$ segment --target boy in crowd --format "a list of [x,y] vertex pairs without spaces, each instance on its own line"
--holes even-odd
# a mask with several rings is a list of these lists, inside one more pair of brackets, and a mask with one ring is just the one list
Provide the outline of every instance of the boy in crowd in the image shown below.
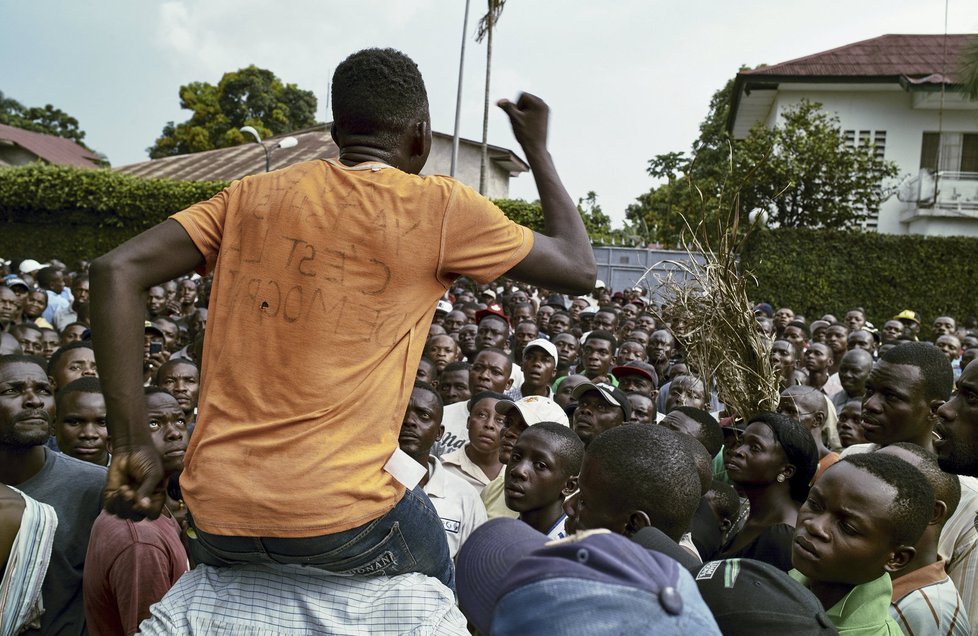
[[98,377],[83,377],[69,383],[56,392],[56,417],[54,431],[59,450],[70,457],[102,466],[108,466],[111,460],[106,417],[106,407]]
[[552,539],[559,539],[568,536],[563,525],[568,516],[563,512],[564,499],[575,491],[584,453],[584,444],[567,426],[553,422],[541,422],[528,427],[519,437],[511,453],[505,471],[505,500],[507,507],[519,513],[519,519]]
[[[84,580],[85,615],[92,634],[136,634],[141,621],[150,616],[150,606],[159,601],[188,568],[187,554],[180,538],[181,528],[166,507],[158,519],[135,522],[116,517],[103,510],[93,525],[85,563]],[[144,389],[147,414],[147,424],[154,443],[163,458],[166,478],[174,478],[183,468],[183,460],[188,442],[188,424],[183,410],[174,397],[156,386]]]
[[90,342],[80,341],[67,344],[59,348],[53,355],[47,366],[47,373],[50,381],[56,389],[66,386],[70,382],[82,377],[98,377],[97,366],[93,349]]
[[893,594],[890,613],[906,634],[939,634],[943,636],[968,636],[971,632],[967,612],[954,584],[946,573],[943,560],[938,553],[939,538],[946,521],[954,512],[960,502],[961,490],[958,476],[941,470],[935,454],[916,445],[900,442],[881,449],[876,453],[894,456],[907,462],[919,470],[933,488],[936,500],[932,518],[915,546],[915,555],[905,568],[893,574]]
[[829,467],[812,488],[808,498],[799,510],[792,549],[792,562],[795,568],[789,574],[810,589],[821,602],[840,633],[900,635],[900,629],[890,616],[888,610],[892,595],[891,575],[906,567],[914,557],[916,545],[933,514],[935,501],[933,489],[920,472],[905,461],[889,456],[873,453],[843,459]]
[[605,431],[622,425],[631,420],[631,406],[625,394],[619,389],[609,384],[585,382],[575,387],[573,395],[578,403],[573,415],[572,428],[586,446],[596,437]]

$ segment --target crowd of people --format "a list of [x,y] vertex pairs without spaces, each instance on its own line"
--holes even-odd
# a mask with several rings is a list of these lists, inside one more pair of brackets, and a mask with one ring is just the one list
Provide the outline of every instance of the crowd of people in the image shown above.
[[[423,469],[419,484],[437,512],[458,574],[458,600],[471,628],[488,634],[495,618],[526,627],[541,618],[485,605],[486,587],[504,586],[512,572],[486,572],[487,549],[504,550],[510,568],[521,569],[520,550],[546,553],[567,540],[615,551],[601,531],[613,533],[677,561],[685,570],[676,581],[709,617],[721,592],[706,593],[717,562],[737,561],[756,571],[774,600],[807,599],[808,628],[882,634],[897,625],[906,634],[969,634],[978,603],[976,515],[978,511],[978,466],[968,454],[978,406],[978,334],[941,315],[925,330],[917,313],[904,310],[877,329],[859,308],[809,321],[787,309],[757,304],[757,337],[764,342],[783,391],[776,411],[741,417],[725,410],[709,381],[699,377],[659,307],[640,288],[611,292],[600,281],[591,295],[571,297],[507,280],[488,286],[461,280],[437,303],[399,431],[398,446]],[[208,280],[194,275],[149,288],[144,311],[143,371],[146,423],[162,456],[168,482],[164,511],[156,520],[126,521],[101,510],[101,494],[113,450],[88,321],[88,262],[70,272],[61,262],[5,262],[0,290],[0,390],[3,400],[4,547],[9,568],[25,567],[21,551],[50,551],[47,568],[28,568],[35,596],[19,612],[49,633],[70,633],[73,626],[98,634],[132,633],[193,563],[185,547],[189,530],[178,481],[197,414],[200,357],[207,324]],[[740,613],[713,617],[725,634],[787,624],[742,590]]]
[[418,68],[399,51],[372,49],[353,54],[337,68],[332,87],[338,157],[242,180],[91,262],[0,261],[0,379],[0,636],[8,634],[595,634],[975,634],[978,612],[978,330],[947,315],[924,322],[914,310],[872,317],[859,308],[815,319],[761,301],[752,335],[767,353],[781,392],[774,411],[734,412],[723,403],[724,392],[687,351],[690,342],[656,288],[609,289],[598,279],[584,226],[546,151],[547,106],[532,94],[501,103],[532,168],[543,203],[546,234],[517,225],[477,194],[445,177],[417,177],[431,147],[427,98]]

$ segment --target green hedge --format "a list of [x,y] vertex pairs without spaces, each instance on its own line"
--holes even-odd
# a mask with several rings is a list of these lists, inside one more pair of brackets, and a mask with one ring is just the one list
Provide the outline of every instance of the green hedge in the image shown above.
[[929,326],[938,315],[952,315],[961,323],[978,316],[978,238],[960,237],[931,237],[820,230],[778,229],[759,232],[751,238],[741,256],[741,268],[757,277],[758,286],[753,298],[770,303],[775,307],[787,306],[813,320],[829,312],[841,319],[849,308],[860,306],[865,309],[868,319],[878,327],[904,308],[920,312],[923,324],[922,334],[929,334]]
[[[94,170],[44,164],[37,162],[23,166],[0,169],[0,257],[11,258],[60,259],[72,264],[79,259],[92,259],[195,202],[209,198],[226,186],[227,182],[198,182],[141,178],[105,170]],[[497,204],[514,220],[537,229],[543,227],[540,204],[516,200],[496,200]]]
[[226,182],[188,182],[164,179],[146,179],[117,173],[107,169],[93,170],[37,163],[0,169],[0,220],[3,224],[0,234],[0,253],[4,258],[27,257],[44,260],[56,257],[71,263],[80,258],[93,258],[164,219],[169,215],[198,201],[208,198],[225,187]]

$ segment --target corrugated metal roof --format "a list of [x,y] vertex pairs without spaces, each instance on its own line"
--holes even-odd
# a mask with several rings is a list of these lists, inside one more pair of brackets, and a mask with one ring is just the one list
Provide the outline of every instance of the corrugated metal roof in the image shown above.
[[74,166],[86,168],[98,168],[99,157],[74,141],[53,135],[35,132],[6,125],[0,123],[0,141],[5,141],[18,145],[48,163]]
[[[142,177],[167,178],[192,181],[231,180],[265,171],[265,154],[257,143],[251,142],[237,146],[157,159],[118,167],[117,171]],[[263,144],[270,149],[270,169],[274,170],[293,164],[323,158],[336,158],[339,150],[329,134],[329,124],[322,124],[314,127],[264,139]],[[522,159],[507,149],[489,145],[490,159],[503,167],[512,174],[529,171],[529,167]],[[276,149],[275,144],[286,136],[296,137],[298,144],[292,148]],[[451,138],[450,135],[434,132],[434,136]],[[468,140],[461,140],[467,144],[477,144]]]
[[952,83],[960,55],[968,44],[978,38],[977,34],[922,35],[907,34],[888,34],[777,64],[744,71],[737,75],[753,77],[762,76],[787,76],[833,78],[849,77],[854,78],[898,78],[919,79],[926,78],[926,83],[938,83],[945,81]]

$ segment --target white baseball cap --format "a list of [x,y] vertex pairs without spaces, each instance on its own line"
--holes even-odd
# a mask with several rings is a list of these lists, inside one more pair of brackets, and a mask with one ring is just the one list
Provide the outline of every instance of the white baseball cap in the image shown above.
[[536,347],[540,348],[547,352],[556,362],[558,358],[558,353],[554,344],[547,339],[539,338],[530,342],[524,347],[523,352],[524,357],[531,348]]
[[569,420],[563,409],[552,399],[541,396],[526,396],[517,401],[501,400],[495,404],[495,412],[504,415],[514,408],[518,410],[528,426],[542,422],[556,422],[569,427]]

